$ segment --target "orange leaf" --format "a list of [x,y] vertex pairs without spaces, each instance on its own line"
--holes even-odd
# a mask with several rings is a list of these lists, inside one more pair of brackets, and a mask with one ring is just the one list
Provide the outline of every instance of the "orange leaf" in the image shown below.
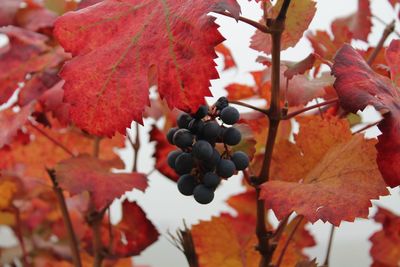
[[[329,222],[338,226],[342,220],[352,221],[357,217],[367,217],[368,209],[371,205],[370,201],[388,193],[376,164],[375,140],[364,140],[362,135],[351,136],[349,129],[344,126],[345,122],[334,119],[325,121],[315,118],[316,122],[320,122],[302,126],[299,134],[296,138],[297,145],[289,145],[280,152],[277,148],[276,154],[283,159],[281,152],[288,158],[274,164],[283,164],[295,169],[288,171],[279,166],[274,167],[280,169],[280,177],[272,171],[272,176],[276,181],[270,181],[262,186],[261,198],[265,200],[266,207],[273,209],[277,217],[281,219],[294,211],[300,215],[304,215],[306,219],[313,223],[319,219]],[[348,203],[353,203],[349,207]]]

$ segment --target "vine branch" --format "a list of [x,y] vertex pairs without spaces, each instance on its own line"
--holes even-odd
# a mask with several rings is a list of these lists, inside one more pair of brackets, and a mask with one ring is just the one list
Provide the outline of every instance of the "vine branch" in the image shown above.
[[266,267],[270,264],[274,252],[276,248],[276,243],[271,242],[272,234],[268,232],[266,227],[265,208],[264,200],[260,199],[261,185],[262,184],[269,180],[270,172],[270,166],[275,142],[282,113],[280,106],[280,65],[281,39],[285,26],[285,22],[286,16],[291,0],[284,0],[282,7],[276,19],[267,21],[267,25],[268,31],[271,35],[272,39],[272,62],[271,93],[271,100],[268,115],[269,123],[269,127],[265,150],[264,158],[259,176],[252,179],[252,183],[256,191],[257,205],[257,214],[256,233],[258,241],[257,249],[261,255],[261,259],[259,265],[261,267]]
[[384,44],[386,40],[389,36],[395,29],[395,21],[394,19],[391,23],[386,26],[378,43],[374,50],[370,56],[367,60],[367,62],[370,66],[374,62],[379,53],[383,47]]
[[332,246],[333,238],[335,230],[335,226],[333,224],[331,227],[329,239],[327,250],[326,256],[325,259],[323,266],[329,266],[329,262],[331,250]]
[[54,138],[49,135],[44,131],[35,125],[31,122],[31,126],[36,130],[50,141],[63,150],[68,154],[73,157],[75,156],[73,152],[70,150],[64,145]]
[[288,114],[286,116],[282,117],[283,120],[287,120],[292,118],[300,114],[316,108],[319,108],[328,105],[333,104],[338,102],[338,98],[336,98],[331,100],[330,100],[320,103],[304,108]]
[[62,190],[59,186],[56,178],[54,170],[46,169],[47,172],[51,180],[53,185],[53,189],[55,193],[62,213],[62,217],[68,233],[69,244],[71,251],[73,262],[75,267],[81,267],[82,265],[79,250],[79,245],[76,236],[68,210],[64,196]]
[[133,141],[129,133],[127,131],[126,135],[128,139],[128,140],[132,147],[134,152],[133,159],[132,173],[137,171],[138,157],[139,150],[141,145],[140,140],[140,131],[139,124],[137,123],[134,124],[136,125],[135,128],[136,134],[135,141]]
[[285,243],[280,255],[277,262],[276,267],[280,267],[282,263],[284,256],[285,255],[289,245],[293,238],[297,230],[303,219],[302,215],[301,217],[298,221],[294,227]]
[[231,14],[229,12],[223,11],[214,11],[214,13],[215,13],[229,17],[243,22],[254,27],[255,28],[261,31],[261,32],[268,33],[270,32],[268,28],[264,25],[250,19],[240,16],[236,18]]
[[266,109],[259,108],[255,106],[239,101],[229,101],[230,104],[233,104],[249,108],[262,113],[266,115],[268,115],[268,110]]

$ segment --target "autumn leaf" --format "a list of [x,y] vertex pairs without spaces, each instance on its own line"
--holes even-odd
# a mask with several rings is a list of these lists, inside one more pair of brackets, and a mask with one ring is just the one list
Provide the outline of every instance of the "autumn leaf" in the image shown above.
[[9,176],[2,176],[4,175],[0,176],[0,210],[4,210],[10,206],[12,201],[16,195],[22,192],[22,183],[17,177]]
[[[135,202],[132,203],[126,200],[122,204],[122,210],[123,218],[118,224],[113,227],[114,232],[113,243],[112,241],[111,252],[112,258],[119,258],[139,255],[147,247],[157,241],[159,234],[157,230],[150,220],[147,218],[145,213],[139,205]],[[104,233],[104,236],[108,234],[108,228],[106,233]]]
[[392,40],[389,46],[386,50],[385,56],[387,64],[389,65],[391,73],[391,79],[394,83],[395,85],[399,87],[400,85],[400,66],[399,68],[400,62],[400,40]]
[[236,63],[232,55],[230,49],[225,46],[222,43],[215,47],[215,51],[219,53],[223,56],[224,61],[224,65],[223,70],[226,70],[231,68],[236,67]]
[[373,261],[372,267],[397,267],[400,260],[400,235],[399,231],[400,227],[400,217],[394,214],[388,210],[379,207],[377,212],[374,217],[376,222],[382,224],[382,229],[376,232],[368,239],[372,242],[372,246],[370,251]]
[[37,33],[13,26],[8,26],[0,29],[0,33],[6,34],[10,40],[10,44],[7,52],[0,54],[0,104],[5,103],[12,95],[18,87],[18,83],[24,81],[26,75],[32,72],[42,72],[45,68],[57,65],[63,60],[64,60],[63,55],[58,54],[57,50],[53,50],[44,43],[49,39],[45,36]]
[[0,26],[6,26],[14,23],[14,19],[16,14],[19,9],[22,0],[2,0],[2,2],[0,8]]
[[362,135],[352,135],[345,122],[334,118],[323,120],[316,117],[315,122],[307,123],[306,119],[300,127],[300,132],[295,138],[296,144],[283,143],[281,147],[279,143],[273,156],[272,180],[262,185],[261,198],[265,200],[266,207],[272,209],[280,220],[294,211],[299,215],[303,215],[307,220],[313,223],[318,220],[327,221],[335,225],[339,225],[341,221],[352,221],[357,217],[367,217],[368,209],[371,205],[370,201],[388,193],[375,161],[376,153],[374,146],[376,142],[372,140],[364,140]]
[[73,195],[88,191],[91,195],[95,206],[97,210],[101,210],[111,203],[114,199],[119,197],[126,192],[134,189],[145,190],[147,186],[147,179],[145,175],[140,173],[111,173],[109,163],[86,155],[80,155],[82,156],[75,157],[62,161],[55,166],[55,173],[61,187],[67,190]]
[[200,266],[205,267],[213,267],[217,266],[232,267],[243,266],[250,267],[254,267],[258,266],[259,254],[254,248],[256,244],[256,238],[254,234],[245,244],[240,244],[237,238],[235,231],[231,225],[230,222],[223,218],[213,217],[211,221],[203,221],[198,224],[193,226],[191,231]]
[[284,76],[289,80],[293,78],[293,76],[300,74],[304,74],[307,70],[309,70],[313,67],[316,60],[316,58],[315,54],[311,53],[305,58],[297,63],[293,65],[288,67],[288,69],[284,72]]
[[368,37],[371,31],[372,25],[371,19],[372,15],[370,7],[370,0],[358,0],[358,7],[356,12],[347,17],[343,18],[336,19],[332,24],[332,28],[340,29],[346,27],[353,33],[353,38],[359,40],[368,41]]
[[56,21],[54,35],[65,49],[73,54],[74,58],[65,64],[60,74],[65,81],[65,101],[71,104],[70,116],[77,126],[92,134],[112,136],[116,131],[123,133],[133,120],[141,123],[145,107],[149,104],[149,90],[150,84],[148,78],[150,68],[157,72],[158,91],[161,97],[165,98],[170,108],[175,107],[185,111],[193,111],[204,103],[204,96],[211,96],[209,89],[211,79],[219,78],[213,59],[217,56],[213,48],[224,40],[218,31],[213,18],[206,15],[210,12],[227,10],[237,17],[241,9],[235,0],[207,0],[194,3],[186,0],[172,1],[106,0],[98,4],[78,12],[69,12]]
[[168,178],[174,181],[178,181],[179,177],[173,169],[168,165],[167,159],[169,153],[177,149],[176,147],[168,143],[165,133],[158,129],[156,125],[153,125],[152,129],[150,132],[150,142],[156,142],[154,155],[153,155],[156,161],[155,168],[161,173]]
[[299,262],[308,260],[308,258],[303,251],[305,248],[309,248],[317,245],[313,237],[307,229],[305,228],[308,223],[302,216],[297,216],[291,220],[285,228],[279,241],[275,251],[273,255],[272,262],[276,264],[282,254],[287,242],[289,241],[280,266],[290,267],[294,266]]
[[15,113],[9,109],[0,111],[0,148],[2,148],[6,145],[10,144],[18,133],[18,132],[27,121],[29,117],[33,111],[33,104],[25,106],[19,112]]
[[[291,2],[286,16],[285,25],[285,30],[282,35],[281,50],[284,50],[288,48],[296,45],[298,41],[302,38],[304,32],[308,27],[312,20],[315,14],[316,10],[316,3],[312,0],[299,0]],[[271,35],[262,32],[257,30],[255,34],[252,38],[251,45],[250,47],[256,50],[264,52],[267,54],[271,54],[272,50],[272,40]],[[269,18],[274,18],[278,15],[284,0],[278,0],[268,14]],[[263,21],[260,23],[265,24]]]
[[400,97],[398,89],[394,87],[389,79],[374,72],[357,52],[349,45],[344,45],[338,52],[332,69],[333,73],[336,77],[334,87],[339,97],[340,105],[348,111],[355,113],[359,110],[363,110],[368,105],[372,105],[376,109],[383,114],[384,119],[377,126],[383,134],[377,137],[379,141],[376,147],[378,152],[377,161],[380,171],[388,186],[395,187],[400,184],[400,169],[398,163],[400,160],[400,110],[399,105]]
[[[52,168],[57,163],[70,157],[68,153],[48,139],[46,135],[56,140],[61,144],[66,147],[75,155],[87,153],[92,153],[94,139],[88,136],[78,129],[71,126],[67,128],[61,127],[59,128],[55,127],[51,129],[36,125],[45,135],[42,134],[35,129],[28,127],[28,131],[31,137],[28,144],[22,143],[15,143],[11,144],[11,149],[7,150],[0,150],[0,170],[5,169],[13,169],[14,166],[19,165],[24,166],[24,175],[37,178],[44,178],[48,181],[47,174],[44,168]],[[103,160],[112,160],[118,156],[114,153],[114,149],[124,147],[124,137],[118,134],[111,139],[105,138],[100,141],[101,148],[99,158]]]

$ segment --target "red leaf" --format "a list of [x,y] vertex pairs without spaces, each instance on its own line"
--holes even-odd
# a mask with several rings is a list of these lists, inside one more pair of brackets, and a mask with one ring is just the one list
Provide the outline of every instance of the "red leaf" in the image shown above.
[[153,156],[156,160],[155,168],[161,173],[168,178],[174,181],[178,181],[179,177],[173,169],[168,165],[167,160],[168,154],[172,151],[177,149],[176,147],[168,143],[165,133],[159,130],[154,124],[150,133],[150,141],[154,141],[156,142],[154,155]]
[[233,67],[236,67],[236,63],[232,55],[230,50],[224,45],[222,43],[215,47],[215,51],[220,53],[223,55],[224,61],[224,66],[223,70],[225,70],[229,69]]
[[109,162],[100,160],[86,155],[80,155],[82,156],[75,157],[62,161],[55,166],[56,175],[61,187],[67,190],[72,194],[79,194],[85,191],[89,191],[93,200],[97,210],[101,210],[111,203],[114,199],[119,197],[127,191],[129,191],[135,188],[144,191],[147,186],[147,179],[145,175],[140,173],[111,173]]
[[293,78],[293,76],[300,74],[304,74],[307,70],[310,70],[313,66],[315,62],[316,58],[314,54],[312,53],[304,59],[292,66],[289,66],[287,70],[284,72],[284,76],[289,79],[289,80]]
[[[132,0],[106,0],[96,5],[76,12],[69,12],[56,21],[54,34],[65,49],[76,57],[67,63],[60,74],[66,82],[64,86],[66,102],[70,103],[72,107],[70,112],[71,118],[78,126],[92,134],[112,136],[116,131],[123,133],[133,120],[141,123],[145,106],[149,104],[149,85],[148,77],[150,68],[156,69],[158,76],[158,91],[171,108],[175,107],[187,111],[194,110],[204,102],[204,96],[210,96],[210,80],[218,77],[214,62],[215,54],[214,47],[223,41],[213,17],[206,16],[208,12],[228,9],[236,17],[241,10],[235,0],[208,0],[197,2],[194,6],[192,1],[182,0],[175,1],[169,0],[160,2]],[[104,20],[105,16],[113,19]],[[82,25],[92,25],[89,27],[82,27]]]
[[62,60],[59,54],[55,50],[51,51],[49,47],[45,43],[48,39],[46,36],[39,34],[20,28],[12,26],[8,26],[0,29],[0,33],[6,34],[10,40],[10,48],[6,53],[0,54],[0,104],[5,103],[11,96],[18,87],[18,83],[24,81],[26,74],[33,72],[38,72],[42,71],[46,68],[54,66],[58,64]]
[[372,267],[394,267],[398,265],[400,258],[400,217],[387,210],[379,207],[377,212],[374,218],[376,222],[382,224],[383,228],[375,233],[369,238],[372,243],[370,253],[373,259]]
[[[280,172],[273,172],[276,180],[265,183],[262,187],[261,198],[265,200],[266,207],[272,209],[280,220],[294,211],[299,215],[303,215],[307,220],[313,223],[318,220],[327,221],[335,225],[339,225],[341,221],[352,221],[357,217],[367,217],[368,209],[371,205],[370,201],[388,193],[375,161],[376,153],[374,146],[375,140],[364,140],[363,136],[359,135],[352,136],[349,128],[345,126],[346,122],[335,119],[327,120],[321,120],[315,117],[315,122],[302,123],[299,134],[296,138],[296,145],[292,144],[286,148],[278,147],[274,154],[274,158],[283,158],[283,161],[274,162],[274,168]],[[281,168],[277,168],[276,164],[280,164]]]
[[19,26],[24,28],[28,30],[35,31],[43,30],[52,28],[57,16],[56,14],[41,6],[36,6],[38,7],[33,7],[21,9],[17,14],[16,19]]
[[380,122],[378,126],[382,133],[378,138],[379,142],[376,147],[378,151],[377,162],[380,170],[386,182],[390,187],[394,187],[400,184],[400,169],[398,163],[400,159],[400,108],[398,103],[400,103],[400,97],[398,89],[394,88],[391,81],[385,77],[374,72],[357,52],[349,45],[344,45],[338,52],[336,56],[332,71],[336,78],[334,85],[339,97],[340,104],[349,111],[355,113],[359,110],[363,109],[368,105],[372,105],[379,111],[384,114],[384,119]]
[[[281,50],[284,50],[290,47],[295,46],[302,37],[304,32],[308,27],[312,20],[315,14],[316,10],[316,3],[312,0],[298,0],[296,1],[292,1],[289,7],[286,18],[285,25],[285,30],[282,35]],[[262,32],[257,30],[255,34],[252,38],[251,44],[251,48],[264,52],[271,55],[272,44],[272,40],[271,35]],[[275,18],[278,14],[284,1],[283,0],[279,0],[268,13],[269,18]],[[260,23],[265,24],[263,21]],[[301,20],[298,19],[301,17]]]
[[6,145],[10,144],[21,128],[26,122],[33,111],[33,104],[23,107],[18,113],[14,113],[10,110],[4,110],[0,112],[0,148],[2,148]]
[[371,33],[372,24],[371,20],[372,14],[370,8],[370,0],[358,0],[358,8],[356,12],[348,17],[337,19],[332,23],[332,28],[341,29],[345,27],[349,29],[353,34],[353,38],[356,39],[362,40],[367,42],[370,31]]
[[386,54],[385,55],[387,64],[389,65],[391,73],[391,79],[395,84],[396,86],[400,86],[400,40],[392,40],[389,46],[386,50]]
[[45,112],[52,112],[53,116],[59,120],[62,125],[65,125],[70,122],[69,117],[69,113],[70,105],[63,102],[64,91],[62,88],[64,81],[61,81],[56,84],[50,89],[43,93],[43,95],[39,99],[43,106]]
[[[138,255],[147,247],[157,241],[159,234],[157,230],[150,220],[147,218],[145,213],[142,209],[136,202],[132,203],[126,200],[122,204],[122,210],[123,218],[117,225],[113,227],[115,233],[112,244],[112,256],[118,258]],[[106,236],[108,233],[104,233]]]
[[3,0],[1,1],[0,10],[0,26],[4,26],[8,25],[13,24],[15,15],[19,9],[22,0]]

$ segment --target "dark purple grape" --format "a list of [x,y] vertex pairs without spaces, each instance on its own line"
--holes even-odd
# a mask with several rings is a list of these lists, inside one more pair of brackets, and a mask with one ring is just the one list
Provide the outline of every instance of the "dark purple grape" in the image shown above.
[[184,174],[179,178],[177,182],[178,190],[184,195],[188,196],[192,195],[195,188],[197,186],[197,182],[195,177],[189,174]]
[[194,160],[191,154],[189,153],[183,152],[185,153],[181,153],[176,159],[175,164],[175,169],[176,173],[181,174],[179,175],[190,173],[193,168],[194,164]]
[[184,129],[182,128],[188,129],[188,126],[190,122],[192,119],[192,118],[189,114],[185,113],[181,113],[178,117],[177,120],[177,124],[179,128]]
[[186,129],[180,129],[178,130],[177,130],[173,137],[173,144],[183,149],[184,149],[191,146],[193,142],[194,137],[190,131]]
[[226,129],[223,135],[223,142],[228,145],[233,146],[239,144],[239,143],[241,140],[241,135],[240,131],[233,127],[231,127]]
[[193,117],[196,119],[200,120],[201,119],[205,117],[208,113],[208,107],[207,105],[203,105],[199,107],[199,108],[196,112]]
[[213,200],[214,196],[214,190],[207,187],[205,185],[199,184],[201,185],[198,185],[194,188],[193,195],[196,201],[201,204],[206,204],[210,203]]
[[173,127],[175,128],[170,128],[168,132],[167,133],[167,139],[170,144],[174,145],[173,138],[174,135],[178,129],[177,127]]
[[194,134],[198,134],[202,132],[202,128],[204,127],[204,122],[202,120],[192,119],[189,124],[188,129]]
[[225,97],[220,97],[215,104],[215,106],[217,109],[218,110],[222,110],[228,106],[229,104],[228,99]]
[[179,150],[173,150],[175,151],[171,151],[168,155],[168,164],[171,168],[175,169],[175,164],[176,158],[183,152]]
[[202,140],[198,140],[193,146],[192,154],[198,159],[202,160],[206,160],[211,158],[213,154],[213,149],[209,142]]
[[234,163],[230,160],[225,159],[221,159],[218,163],[216,172],[220,177],[227,178],[231,177],[234,173],[236,171]]
[[210,142],[215,142],[215,141],[220,134],[221,130],[221,128],[219,124],[217,122],[213,121],[208,121],[210,122],[206,122],[203,128],[202,127],[201,138]]
[[246,169],[249,165],[249,158],[247,154],[241,151],[237,151],[236,153],[235,151],[231,157],[231,159],[235,165],[236,169],[238,170],[242,170]]
[[214,166],[215,167],[221,159],[220,154],[214,147],[213,152],[213,153],[210,159],[206,161],[208,163]]
[[213,189],[217,187],[221,181],[221,178],[216,174],[212,172],[208,172],[204,175],[203,179],[203,183],[206,187],[213,188]]
[[228,106],[221,111],[220,116],[221,120],[226,124],[231,125],[235,124],[239,119],[240,115],[237,109],[233,107]]

